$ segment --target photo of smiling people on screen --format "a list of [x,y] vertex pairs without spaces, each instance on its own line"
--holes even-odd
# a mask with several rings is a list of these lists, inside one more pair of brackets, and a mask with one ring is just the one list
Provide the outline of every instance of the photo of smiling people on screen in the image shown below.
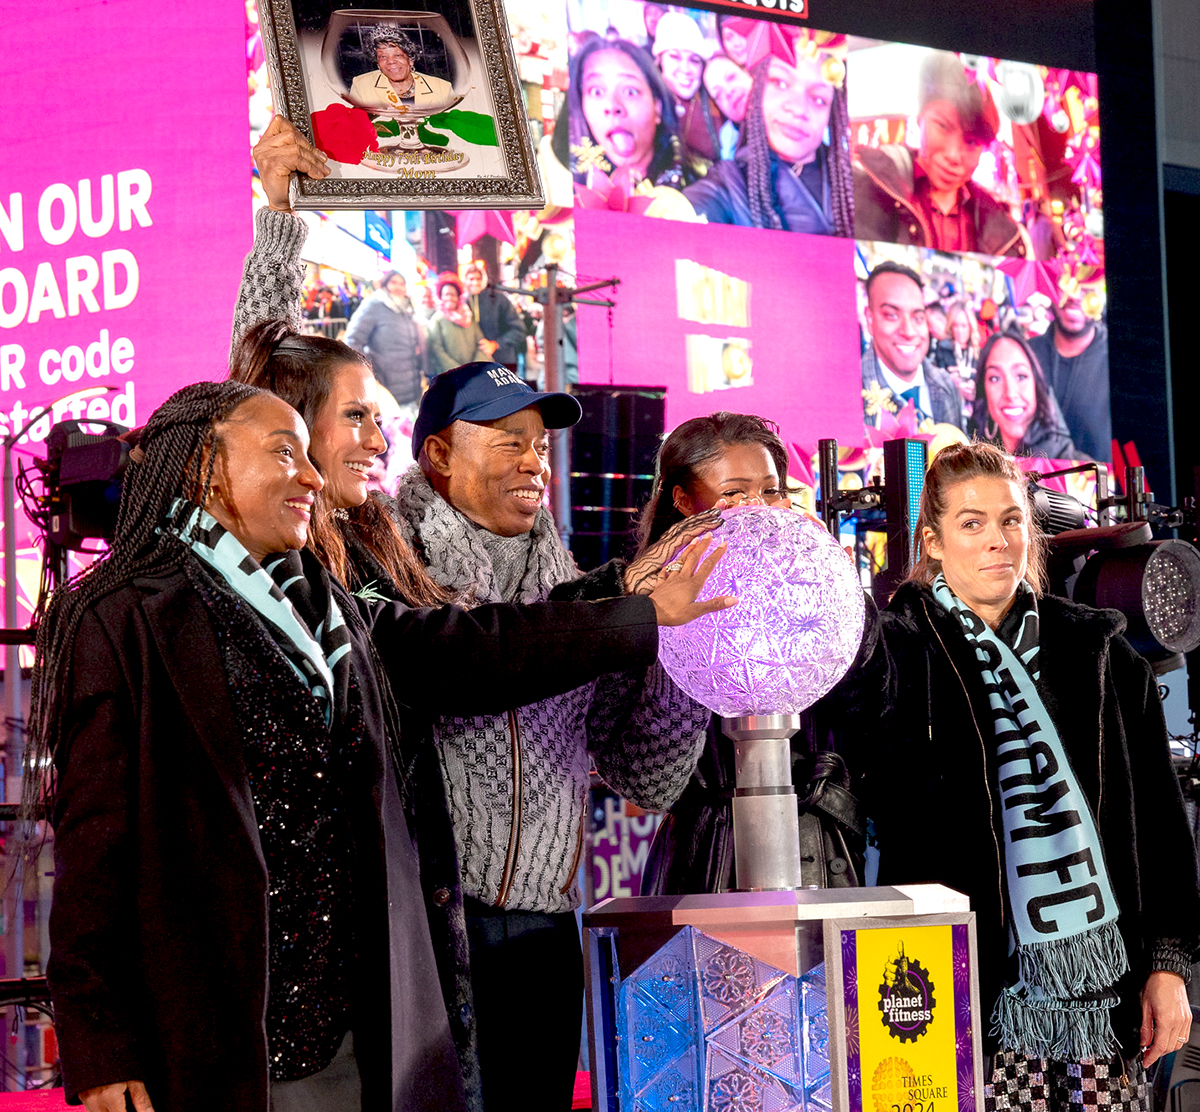
[[[685,190],[685,198],[710,222],[824,235],[853,235],[854,219],[845,88],[845,37],[802,29],[776,27],[756,38],[747,55],[750,86],[741,102],[743,117],[734,158],[715,165],[704,179]],[[736,84],[729,99],[738,105]]]

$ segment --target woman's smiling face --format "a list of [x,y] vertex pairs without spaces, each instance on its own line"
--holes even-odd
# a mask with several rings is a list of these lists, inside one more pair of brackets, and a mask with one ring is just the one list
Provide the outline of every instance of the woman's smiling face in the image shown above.
[[704,70],[704,85],[723,114],[735,123],[739,123],[744,119],[748,97],[753,81],[747,72],[727,57],[719,56],[710,61]]
[[370,369],[358,362],[347,362],[334,375],[329,394],[312,427],[311,456],[322,472],[325,482],[325,497],[332,508],[345,509],[361,505],[368,496],[368,474],[377,456],[386,451],[387,445],[379,426],[378,385]]
[[260,562],[269,554],[302,548],[307,541],[315,494],[324,487],[321,476],[307,455],[309,433],[295,409],[274,395],[261,394],[242,403],[217,427],[218,441],[208,511],[239,540],[250,555]]
[[1002,339],[995,343],[990,352],[983,373],[983,379],[989,414],[1001,433],[1006,449],[1011,452],[1020,444],[1036,414],[1037,400],[1035,376],[1029,360],[1021,346],[1014,340]]

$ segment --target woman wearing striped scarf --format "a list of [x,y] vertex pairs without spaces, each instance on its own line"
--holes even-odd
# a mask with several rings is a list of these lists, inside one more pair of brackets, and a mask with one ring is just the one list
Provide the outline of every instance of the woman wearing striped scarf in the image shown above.
[[880,850],[880,883],[941,882],[967,894],[977,914],[981,999],[993,1022],[984,1049],[993,1055],[985,1105],[987,1109],[1060,1109],[1093,1102],[1148,1109],[1144,1067],[1187,1041],[1191,1015],[1184,988],[1197,952],[1200,906],[1195,852],[1170,758],[1161,706],[1152,672],[1123,637],[1124,617],[1042,594],[1042,538],[1036,533],[1023,477],[1010,456],[988,444],[945,448],[930,465],[917,524],[920,562],[867,633],[865,661],[832,696],[847,707],[847,726],[867,808],[875,820]]

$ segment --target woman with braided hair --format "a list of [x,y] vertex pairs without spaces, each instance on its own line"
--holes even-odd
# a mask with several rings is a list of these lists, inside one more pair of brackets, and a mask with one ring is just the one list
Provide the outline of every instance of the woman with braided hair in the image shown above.
[[[467,1107],[424,909],[422,871],[446,849],[414,840],[409,826],[412,752],[424,741],[400,714],[489,714],[573,688],[603,672],[655,659],[655,621],[680,622],[721,606],[693,600],[715,557],[689,551],[683,571],[643,600],[417,610],[350,597],[303,547],[322,478],[307,456],[308,433],[299,415],[278,397],[243,384],[225,382],[186,386],[154,412],[130,458],[111,552],[98,565],[54,594],[39,629],[27,769],[30,784],[43,783],[55,826],[55,886],[49,970],[66,1089],[92,1112],[139,1110],[457,1109]],[[471,683],[453,682],[469,659]]]
[[849,120],[844,83],[844,66],[835,43],[817,47],[813,38],[803,38],[793,53],[791,45],[778,45],[751,65],[752,82],[737,151],[732,161],[716,164],[706,177],[683,191],[697,212],[712,222],[826,235],[853,236],[853,181],[849,150]]

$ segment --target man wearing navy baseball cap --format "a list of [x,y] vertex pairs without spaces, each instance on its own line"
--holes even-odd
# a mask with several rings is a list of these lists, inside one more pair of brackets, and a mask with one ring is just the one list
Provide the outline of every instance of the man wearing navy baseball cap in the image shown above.
[[582,418],[581,404],[568,393],[536,392],[504,365],[492,362],[472,362],[436,376],[423,397],[413,431],[412,452],[435,491],[472,522],[502,536],[511,537],[530,532],[537,519],[549,475],[547,430],[567,428]]
[[[527,1108],[569,1107],[580,1040],[583,968],[574,910],[581,900],[576,878],[584,842],[584,809],[592,766],[617,791],[647,810],[665,810],[683,792],[703,743],[709,713],[680,692],[659,668],[607,677],[567,694],[489,718],[440,718],[433,726],[459,854],[484,1108],[503,1108],[517,1091]],[[625,570],[613,564],[582,577],[560,540],[543,500],[549,475],[549,430],[569,428],[583,413],[570,394],[536,392],[499,363],[474,362],[435,377],[420,405],[411,443],[416,464],[401,478],[396,495],[399,527],[434,579],[473,605],[558,598],[599,599],[626,593]],[[471,684],[471,661],[465,661],[454,682]]]

